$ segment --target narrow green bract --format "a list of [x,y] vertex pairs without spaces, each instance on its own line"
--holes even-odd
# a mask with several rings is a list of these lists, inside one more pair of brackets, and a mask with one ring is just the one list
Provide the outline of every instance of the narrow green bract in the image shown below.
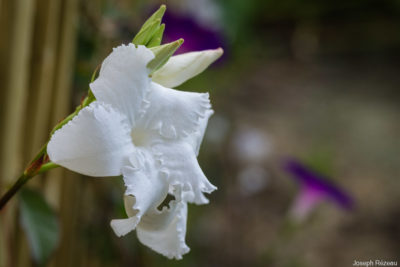
[[161,24],[157,31],[158,32],[155,32],[152,38],[148,43],[147,47],[149,48],[153,47],[158,46],[161,44],[162,39],[165,28],[165,24]]
[[146,21],[141,28],[134,38],[132,43],[138,45],[144,45],[148,47],[159,45],[161,43],[162,37],[164,30],[164,24],[160,25],[161,21],[166,9],[165,5],[161,5],[159,9],[148,19]]
[[151,71],[151,73],[155,72],[157,70],[162,67],[175,52],[182,44],[184,41],[182,38],[178,40],[170,43],[155,47],[150,48],[151,51],[155,54],[155,58],[151,61],[149,62],[147,66]]

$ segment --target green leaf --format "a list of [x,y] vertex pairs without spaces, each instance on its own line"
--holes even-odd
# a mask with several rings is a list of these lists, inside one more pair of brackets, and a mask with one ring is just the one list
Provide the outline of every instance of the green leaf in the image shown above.
[[152,73],[162,67],[175,52],[182,44],[184,41],[182,38],[180,39],[170,43],[155,47],[150,48],[151,51],[155,54],[155,58],[148,63],[147,66],[151,71]]
[[147,47],[149,48],[153,47],[158,46],[161,44],[162,39],[165,28],[165,24],[161,24],[157,30],[154,34],[151,40],[148,42]]
[[157,19],[150,24],[140,30],[139,32],[134,38],[132,42],[133,44],[140,45],[147,45],[149,41],[153,38],[154,35],[157,31],[160,26],[161,19]]
[[[160,38],[160,42],[161,44],[162,35],[164,31],[165,26],[161,25],[160,26],[161,21],[166,9],[166,5],[161,5],[159,9],[148,19],[146,21],[141,28],[134,38],[132,42],[134,44],[139,45],[143,45],[148,46],[150,42],[155,43],[156,43],[158,38]],[[151,41],[154,39],[154,42]],[[161,37],[160,35],[161,32]],[[154,46],[156,45],[151,45]]]
[[156,20],[161,20],[166,10],[166,6],[165,5],[161,5],[159,9],[155,12],[154,12],[150,18],[146,20],[141,29],[143,29],[154,22]]
[[59,241],[59,225],[58,220],[53,210],[47,203],[41,194],[25,187],[20,194],[20,222],[27,236],[32,256],[36,263],[42,265],[47,261],[57,246]]

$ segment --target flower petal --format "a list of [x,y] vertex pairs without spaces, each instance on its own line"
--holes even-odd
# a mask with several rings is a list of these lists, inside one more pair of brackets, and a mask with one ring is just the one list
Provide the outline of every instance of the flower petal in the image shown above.
[[150,104],[145,114],[138,125],[138,127],[143,127],[147,129],[158,131],[161,136],[168,138],[186,137],[197,130],[199,126],[200,119],[206,116],[206,113],[211,107],[208,93],[201,93],[185,92],[167,88],[155,83],[151,83],[151,92],[149,96]]
[[195,132],[187,137],[187,142],[188,142],[192,145],[194,150],[196,154],[196,156],[199,154],[200,146],[202,142],[207,126],[209,118],[213,115],[214,111],[211,109],[209,110],[207,110],[205,115],[204,117],[200,119],[199,123],[198,128]]
[[133,230],[134,230],[144,214],[150,210],[156,210],[168,194],[169,185],[165,179],[160,179],[158,171],[154,166],[154,162],[150,155],[145,151],[141,151],[142,159],[137,160],[137,162],[141,162],[141,168],[136,168],[128,166],[123,168],[124,181],[127,188],[125,195],[125,209],[129,218],[127,219],[119,219],[111,221],[111,226],[116,234],[116,235],[120,236],[124,235]]
[[150,80],[149,75],[150,71],[146,67],[147,63],[153,59],[154,55],[150,50],[143,46],[136,47],[132,44],[127,45],[122,45],[114,49],[112,53],[103,61],[99,76],[90,86],[97,100],[110,104],[128,116],[131,126],[144,113],[147,103],[146,97],[149,92]]
[[95,101],[91,104],[80,111],[77,116],[60,129],[53,134],[47,147],[47,152],[51,161],[69,169],[86,175],[95,176],[112,176],[121,175],[121,167],[129,162],[129,155],[135,152],[131,141],[130,132],[127,123],[127,118],[110,106]]
[[197,204],[204,204],[208,203],[208,199],[203,194],[203,192],[210,193],[216,189],[208,180],[202,171],[197,161],[195,153],[190,143],[182,141],[166,142],[159,141],[161,142],[155,142],[152,146],[153,152],[159,165],[160,172],[165,175],[170,185],[182,185],[183,190],[191,193],[186,195],[184,201],[193,202]]
[[171,57],[166,64],[152,75],[152,80],[166,87],[172,88],[178,86],[193,77],[204,71],[208,66],[219,58],[223,54],[223,50],[220,48],[212,50],[207,50],[187,53]]
[[157,210],[153,212],[145,214],[142,219],[137,228],[137,236],[140,241],[155,251],[171,259],[173,258],[182,259],[182,256],[190,251],[189,247],[188,247],[185,242],[187,215],[187,204],[182,201],[171,201],[168,208],[163,209],[161,212]]
[[110,224],[115,234],[119,237],[123,236],[134,230],[138,223],[138,219],[136,216],[132,216],[124,219],[115,219],[111,220]]

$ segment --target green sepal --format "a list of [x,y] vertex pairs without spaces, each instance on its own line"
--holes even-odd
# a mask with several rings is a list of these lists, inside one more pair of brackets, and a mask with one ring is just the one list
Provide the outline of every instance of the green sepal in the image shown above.
[[182,44],[184,41],[181,37],[180,39],[170,43],[150,48],[150,49],[154,54],[155,55],[154,59],[150,61],[147,65],[147,66],[151,71],[151,73],[153,73],[164,65],[168,60]]
[[158,20],[162,21],[161,20],[166,10],[166,6],[165,5],[161,5],[159,9],[155,12],[146,20],[141,29],[139,32],[141,31],[149,25],[153,23],[153,21]]
[[149,48],[153,47],[158,46],[160,45],[163,37],[163,35],[165,28],[165,24],[161,24],[158,28],[156,32],[154,34],[151,40],[148,42],[147,47]]
[[[161,42],[162,36],[164,29],[165,26],[161,26],[160,24],[163,16],[166,10],[166,6],[165,5],[161,5],[159,9],[148,19],[146,21],[141,28],[134,38],[132,42],[134,44],[139,45],[143,45],[148,46],[150,42],[154,39],[154,43],[156,44],[151,46],[156,46],[158,37],[160,37],[160,44]],[[161,32],[161,37],[160,35]]]
[[145,27],[141,29],[137,35],[136,35],[132,41],[133,44],[139,45],[143,45],[147,46],[147,45],[157,31],[160,26],[161,19],[158,19],[156,20],[155,20],[151,23]]

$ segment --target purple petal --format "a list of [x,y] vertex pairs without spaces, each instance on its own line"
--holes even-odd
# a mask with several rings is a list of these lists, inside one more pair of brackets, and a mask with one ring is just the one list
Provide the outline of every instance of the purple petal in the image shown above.
[[290,211],[291,216],[297,220],[299,221],[303,221],[312,211],[324,198],[324,196],[321,192],[313,190],[307,187],[303,186],[297,196]]
[[302,185],[313,191],[318,192],[331,199],[337,204],[341,207],[345,209],[349,209],[353,208],[353,201],[351,197],[347,193],[337,186],[331,182],[325,177],[311,170],[299,162],[295,160],[288,160],[285,165],[285,170],[292,174]]
[[164,35],[163,43],[171,42],[176,40],[180,38],[184,38],[184,42],[180,48],[176,53],[182,53],[192,51],[196,51],[210,49],[215,49],[220,47],[224,47],[221,37],[220,33],[212,29],[202,26],[189,16],[182,14],[174,13],[167,11],[163,18],[163,22],[166,25]]

